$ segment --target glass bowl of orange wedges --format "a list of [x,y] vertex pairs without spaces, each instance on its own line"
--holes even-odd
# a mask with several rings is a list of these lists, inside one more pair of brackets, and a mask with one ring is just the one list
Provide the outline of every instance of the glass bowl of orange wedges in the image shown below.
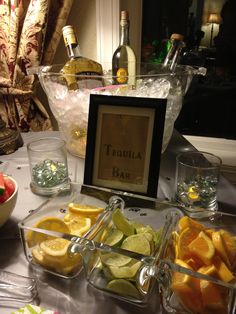
[[[71,253],[70,248],[71,243],[70,236],[91,238],[95,226],[97,221],[104,211],[106,203],[95,197],[84,194],[81,194],[81,185],[71,182],[71,190],[60,192],[55,196],[47,200],[19,223],[20,233],[25,255],[27,260],[33,267],[64,278],[73,278],[78,275],[82,268],[83,262],[80,253]],[[51,232],[56,234],[49,234]]]
[[195,219],[185,216],[173,215],[168,218],[169,229],[166,234],[166,240],[162,247],[162,257],[159,264],[157,278],[159,282],[159,287],[162,298],[163,306],[167,312],[179,314],[185,313],[202,314],[233,314],[236,310],[236,302],[235,298],[236,288],[236,216],[219,212],[210,214],[206,217]]

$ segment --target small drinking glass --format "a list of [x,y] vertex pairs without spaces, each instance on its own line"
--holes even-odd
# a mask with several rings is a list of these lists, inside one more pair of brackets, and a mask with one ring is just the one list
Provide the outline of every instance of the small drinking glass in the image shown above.
[[27,146],[27,150],[29,159],[30,172],[31,176],[31,181],[30,186],[33,193],[40,195],[51,195],[57,193],[59,190],[68,188],[69,178],[68,173],[67,156],[65,142],[59,138],[49,137],[48,138],[44,138],[30,142]]
[[175,194],[175,198],[178,202],[189,210],[193,212],[197,209],[213,210],[217,210],[218,206],[217,203],[217,189],[222,161],[219,157],[207,152],[189,151],[178,155],[176,161],[176,173]]

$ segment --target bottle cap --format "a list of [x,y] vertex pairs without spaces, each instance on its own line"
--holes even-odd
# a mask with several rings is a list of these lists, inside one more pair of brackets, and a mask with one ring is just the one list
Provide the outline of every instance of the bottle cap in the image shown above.
[[68,26],[64,26],[62,29],[63,36],[66,47],[67,46],[71,44],[77,44],[77,40],[76,38],[74,29],[72,25],[66,25]]
[[128,11],[121,11],[121,20],[129,20],[129,15]]
[[129,25],[129,16],[128,11],[121,11],[120,26],[124,26]]
[[176,40],[183,41],[184,39],[184,35],[176,33],[173,33],[170,38],[172,40]]

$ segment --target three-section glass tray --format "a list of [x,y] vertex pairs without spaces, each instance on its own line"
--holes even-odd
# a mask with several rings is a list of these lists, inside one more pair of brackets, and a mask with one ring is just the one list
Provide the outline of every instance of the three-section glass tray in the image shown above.
[[[153,199],[122,193],[116,194],[111,191],[87,187],[75,191],[69,195],[59,195],[43,205],[19,224],[24,248],[27,259],[31,264],[43,270],[65,278],[71,278],[76,277],[83,266],[89,284],[113,297],[141,305],[147,303],[153,292],[160,295],[163,308],[169,313],[196,313],[201,314],[222,313],[234,313],[236,307],[235,300],[236,236],[235,228],[236,222],[236,216],[217,212],[203,212],[201,218],[189,218],[183,210],[172,204]],[[71,202],[105,208],[96,218],[90,228],[82,236],[60,231],[46,230],[35,227],[36,222],[46,216],[56,215],[63,218],[68,213]],[[55,241],[55,238],[67,243],[55,259],[52,252],[45,250],[44,241]],[[39,251],[43,256],[47,252],[46,264],[35,255],[35,246]],[[34,234],[34,246],[29,240],[29,232]],[[88,209],[88,218],[90,214]]]

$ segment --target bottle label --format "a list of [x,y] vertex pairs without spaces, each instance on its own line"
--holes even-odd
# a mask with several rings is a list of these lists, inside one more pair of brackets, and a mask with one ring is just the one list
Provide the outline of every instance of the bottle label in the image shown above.
[[65,35],[64,34],[64,38],[65,46],[66,46],[74,44],[77,44],[77,40],[74,33],[69,33]]
[[77,80],[77,85],[79,89],[83,89],[81,88],[88,89],[92,89],[103,86],[103,80],[101,74],[100,74],[96,72],[82,71],[84,72],[79,72],[75,74],[78,75]]
[[127,83],[128,79],[128,72],[126,68],[119,68],[117,71],[116,77],[117,75],[117,81],[119,84],[123,84]]

